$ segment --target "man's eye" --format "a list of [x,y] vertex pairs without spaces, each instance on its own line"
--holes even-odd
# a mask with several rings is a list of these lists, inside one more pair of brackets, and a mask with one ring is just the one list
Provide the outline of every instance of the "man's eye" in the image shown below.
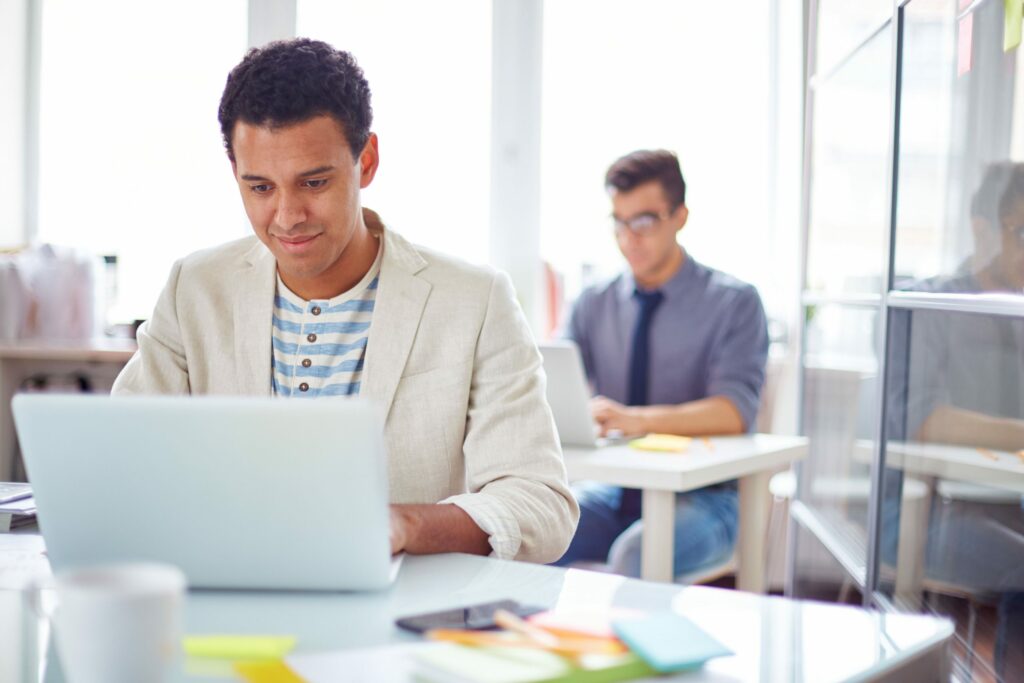
[[270,191],[270,184],[258,184],[256,185],[251,185],[250,188],[253,193],[258,194],[264,194]]
[[306,181],[306,185],[312,189],[317,189],[324,186],[327,182],[327,179],[310,179]]
[[655,217],[649,214],[642,214],[635,217],[629,221],[630,227],[634,229],[643,229],[651,226],[655,223],[656,219]]

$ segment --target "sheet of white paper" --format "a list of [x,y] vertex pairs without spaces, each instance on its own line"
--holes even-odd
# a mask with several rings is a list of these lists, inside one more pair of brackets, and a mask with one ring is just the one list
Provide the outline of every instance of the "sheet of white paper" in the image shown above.
[[294,655],[285,658],[286,665],[308,683],[335,683],[341,680],[351,683],[378,683],[382,681],[401,683],[414,680],[413,673],[417,666],[413,656],[416,651],[424,648],[437,647],[439,643],[427,642],[411,643],[322,653]]

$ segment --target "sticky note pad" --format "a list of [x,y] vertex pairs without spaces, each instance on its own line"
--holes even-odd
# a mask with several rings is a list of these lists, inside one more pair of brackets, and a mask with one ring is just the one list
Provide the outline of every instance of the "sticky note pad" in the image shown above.
[[687,450],[693,438],[688,437],[668,434],[649,434],[647,436],[631,441],[630,446],[639,450],[643,450],[665,452],[683,452]]
[[284,662],[279,660],[267,662],[256,662],[236,663],[235,670],[241,678],[249,683],[307,683],[304,679],[293,672]]
[[687,618],[671,612],[665,612],[637,620],[614,621],[612,627],[618,637],[636,654],[650,666],[660,672],[670,672],[697,667],[712,658],[734,654]]
[[237,635],[210,635],[208,636],[185,636],[183,644],[185,653],[190,657],[227,659],[234,660],[269,660],[280,659],[294,648],[296,641],[295,636]]
[[1021,44],[1022,36],[1022,24],[1024,24],[1024,3],[1020,0],[1004,0],[1005,11],[1004,18],[1004,51],[1009,51],[1017,47]]

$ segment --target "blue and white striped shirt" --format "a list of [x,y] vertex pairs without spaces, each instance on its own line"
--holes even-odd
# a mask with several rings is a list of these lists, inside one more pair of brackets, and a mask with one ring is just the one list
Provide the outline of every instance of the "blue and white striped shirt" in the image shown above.
[[272,339],[272,389],[275,396],[311,397],[352,396],[359,394],[368,336],[373,314],[379,277],[380,253],[362,281],[349,290],[331,299],[306,301],[289,290],[278,275],[274,305]]

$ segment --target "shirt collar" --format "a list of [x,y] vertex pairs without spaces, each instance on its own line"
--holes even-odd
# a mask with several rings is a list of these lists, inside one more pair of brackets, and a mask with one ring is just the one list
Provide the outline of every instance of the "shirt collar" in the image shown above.
[[[664,295],[666,299],[678,298],[684,294],[699,275],[702,266],[684,249],[680,247],[683,251],[684,259],[682,266],[668,281],[658,288]],[[627,301],[632,299],[634,290],[638,287],[631,271],[627,270],[622,275],[619,282],[618,293],[620,300]]]

